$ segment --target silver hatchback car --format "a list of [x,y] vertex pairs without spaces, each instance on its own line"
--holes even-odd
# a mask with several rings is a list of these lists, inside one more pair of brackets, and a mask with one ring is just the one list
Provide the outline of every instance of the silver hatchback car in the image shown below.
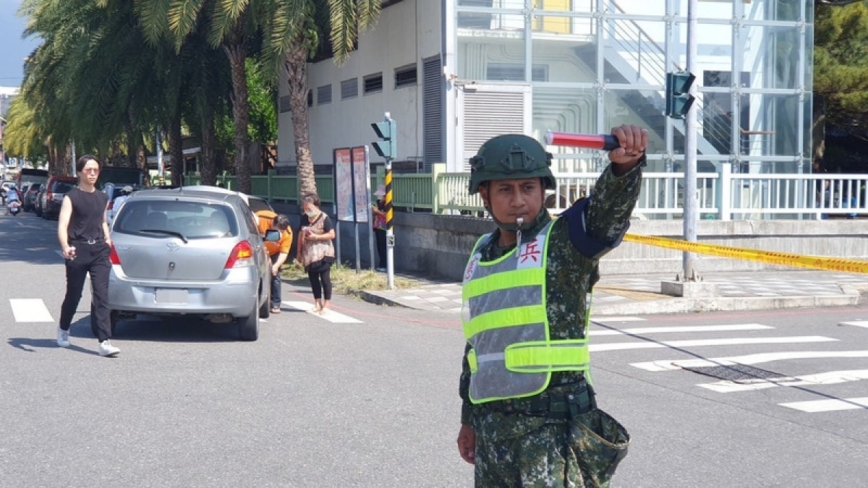
[[268,318],[270,310],[270,262],[251,211],[240,194],[219,189],[211,191],[204,187],[137,191],[129,197],[116,216],[111,228],[112,245],[111,256],[112,270],[109,283],[109,303],[113,329],[120,319],[140,313],[168,316],[198,316],[214,323],[237,322],[241,340],[257,340],[259,318]]

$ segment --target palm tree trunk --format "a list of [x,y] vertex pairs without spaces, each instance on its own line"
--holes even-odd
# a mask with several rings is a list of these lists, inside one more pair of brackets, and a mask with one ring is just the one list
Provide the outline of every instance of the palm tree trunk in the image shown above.
[[310,141],[308,119],[307,90],[307,69],[308,51],[303,42],[299,42],[287,51],[285,62],[287,76],[295,150],[297,163],[297,171],[300,195],[317,192],[314,168],[310,148]]
[[182,186],[182,178],[185,168],[185,164],[183,156],[181,118],[174,117],[170,120],[169,127],[169,152],[171,156],[171,183],[175,186]]
[[235,172],[238,185],[237,190],[247,194],[251,193],[250,168],[248,157],[249,135],[248,136],[249,105],[245,62],[246,58],[246,47],[243,41],[230,43],[223,46],[229,60],[232,74],[233,93],[232,100],[235,129],[234,145],[235,149]]
[[201,183],[205,185],[216,185],[216,136],[215,123],[213,111],[206,108],[202,114],[201,141],[201,151],[200,155],[201,159]]

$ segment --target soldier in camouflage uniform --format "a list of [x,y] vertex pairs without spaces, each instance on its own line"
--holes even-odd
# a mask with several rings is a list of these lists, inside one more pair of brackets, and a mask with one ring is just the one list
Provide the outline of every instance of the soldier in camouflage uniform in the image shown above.
[[[498,229],[479,239],[465,273],[464,296],[465,336],[469,339],[463,360],[459,392],[463,401],[458,447],[463,460],[475,465],[476,487],[607,487],[617,465],[626,454],[630,436],[618,422],[596,406],[588,372],[586,341],[591,289],[598,279],[598,259],[621,242],[639,193],[648,131],[628,124],[611,130],[621,146],[608,154],[611,163],[600,176],[590,197],[579,200],[553,222],[544,206],[545,190],[555,186],[549,167],[551,157],[535,139],[520,135],[498,136],[486,142],[471,161],[470,193],[479,192]],[[541,262],[538,313],[544,316],[541,323],[521,324],[521,320],[490,308],[529,309],[534,305],[523,306],[532,288],[522,288],[521,280],[474,280],[485,266],[505,267],[508,276],[538,243],[546,256]],[[509,366],[510,348],[518,344],[542,345],[546,354],[555,346],[573,346],[577,358],[555,365],[550,357],[541,374],[530,366]],[[530,376],[544,379],[522,393],[510,389]],[[481,325],[478,321],[498,313],[497,318]]]

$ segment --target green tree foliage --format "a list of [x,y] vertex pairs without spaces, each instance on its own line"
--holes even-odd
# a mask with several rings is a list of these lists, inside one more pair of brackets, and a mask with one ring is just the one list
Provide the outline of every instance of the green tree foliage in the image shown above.
[[868,7],[864,1],[840,7],[830,7],[818,6],[816,13],[815,28],[814,73],[814,92],[826,97],[828,103],[833,104],[850,115],[868,111]]

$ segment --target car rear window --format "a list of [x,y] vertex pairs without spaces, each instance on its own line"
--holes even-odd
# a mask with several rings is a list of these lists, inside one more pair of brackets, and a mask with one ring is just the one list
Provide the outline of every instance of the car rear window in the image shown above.
[[270,206],[267,201],[261,199],[255,198],[248,198],[248,202],[249,206],[254,213],[263,210],[274,210]]
[[179,233],[189,239],[237,236],[239,232],[237,222],[229,205],[204,202],[173,200],[150,201],[146,200],[129,200],[124,203],[113,227],[114,232],[162,237],[159,231],[167,231],[171,233]]
[[52,186],[52,193],[66,193],[74,187],[74,184],[68,182],[60,181],[55,181]]

